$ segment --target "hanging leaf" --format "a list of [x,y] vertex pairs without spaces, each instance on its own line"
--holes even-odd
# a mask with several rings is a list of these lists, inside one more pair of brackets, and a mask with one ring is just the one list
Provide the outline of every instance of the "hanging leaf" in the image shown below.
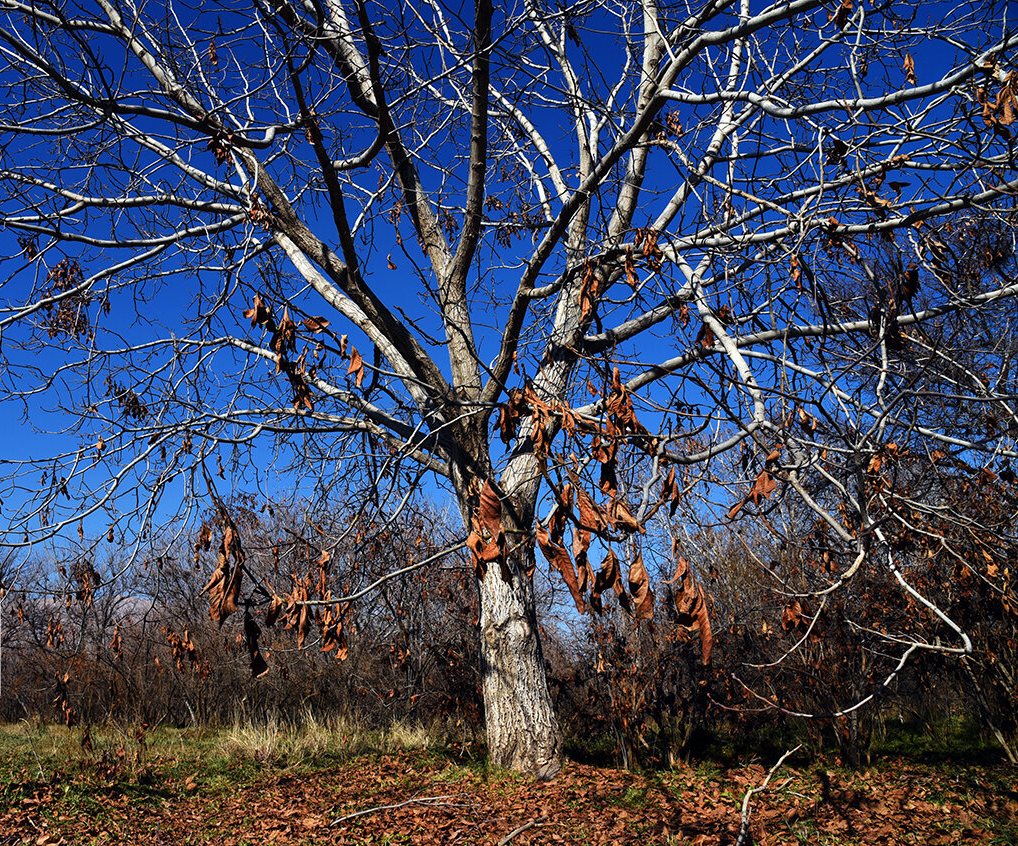
[[676,561],[676,571],[671,579],[665,580],[665,584],[674,584],[674,598],[678,624],[690,632],[698,633],[701,643],[701,657],[703,664],[709,663],[712,651],[713,639],[712,630],[707,608],[706,597],[701,585],[694,580],[688,561],[677,552],[677,548],[673,543],[673,556]]
[[843,29],[848,22],[853,8],[853,4],[852,0],[843,0],[833,16],[834,23],[839,29]]
[[627,250],[624,264],[627,283],[635,290],[639,287],[640,281],[636,274],[634,264],[632,252]]
[[344,660],[348,657],[349,649],[345,633],[343,609],[338,604],[328,608],[322,612],[321,623],[322,632],[321,637],[322,644],[321,651],[326,652],[334,651],[335,659]]
[[906,82],[910,85],[917,85],[917,78],[915,72],[915,63],[913,58],[910,53],[906,52],[903,62],[903,66],[906,76]]
[[258,640],[261,630],[249,612],[245,612],[244,621],[244,637],[249,656],[251,673],[253,678],[260,678],[268,672],[268,665],[259,648]]
[[318,316],[314,316],[303,319],[303,324],[308,331],[316,334],[324,332],[330,324],[330,321],[323,317]]
[[764,469],[760,473],[754,482],[754,484],[746,498],[732,506],[728,513],[728,519],[734,519],[746,504],[752,502],[757,506],[762,499],[767,499],[773,492],[776,488],[776,483],[768,471]]
[[562,546],[552,541],[544,528],[538,525],[535,531],[537,542],[548,563],[561,574],[580,614],[586,613],[586,605],[577,578],[577,574],[567,550]]
[[793,253],[790,258],[790,264],[791,278],[795,285],[797,290],[802,291],[802,270],[798,253]]
[[283,363],[288,354],[296,350],[297,327],[294,321],[289,317],[288,308],[284,307],[283,317],[275,329],[270,342],[271,349],[276,352],[277,373],[283,371]]
[[306,603],[310,600],[310,578],[306,576],[294,581],[294,588],[285,600],[286,604],[285,610],[279,617],[284,620],[284,629],[289,630],[296,630],[297,647],[302,649],[310,628],[311,620],[311,613],[309,607]]
[[595,309],[598,299],[600,281],[592,262],[588,261],[585,264],[579,292],[580,317],[581,323],[586,322]]
[[490,480],[485,480],[479,494],[479,502],[477,512],[477,520],[480,528],[486,531],[490,537],[496,537],[502,532],[501,519],[501,513],[502,509],[501,500],[491,484]]
[[501,523],[501,501],[488,479],[484,481],[478,496],[478,504],[471,521],[472,529],[466,540],[466,544],[473,554],[476,576],[480,579],[484,578],[489,563],[503,560],[504,542],[504,534]]
[[260,295],[255,294],[252,307],[243,312],[244,317],[250,319],[252,327],[259,326],[273,330],[275,325],[272,325],[272,313],[271,308],[264,303]]
[[614,496],[618,490],[617,467],[617,460],[614,454],[610,459],[600,463],[600,470],[599,487],[602,492],[609,495]]
[[804,410],[803,408],[799,407],[797,413],[799,424],[806,433],[811,434],[815,432],[817,428],[817,421],[815,417]]
[[223,529],[223,536],[218,553],[217,566],[210,579],[203,589],[210,594],[210,618],[221,626],[227,617],[238,609],[238,600],[245,557],[239,534],[233,522],[225,510],[220,508],[220,519]]
[[641,554],[637,553],[636,557],[630,565],[629,572],[629,590],[635,602],[636,618],[644,620],[648,620],[653,618],[654,595],[650,588],[649,579]]
[[670,516],[674,516],[680,502],[680,491],[677,482],[675,465],[669,467],[669,472],[662,486],[661,497],[661,503],[669,502],[670,506],[669,510]]
[[712,329],[705,323],[703,323],[696,337],[696,342],[705,349],[709,349],[713,348],[716,342],[716,336]]
[[790,632],[805,633],[809,628],[810,621],[805,615],[800,602],[797,600],[785,606],[782,614],[781,623],[782,629],[786,632]]
[[277,622],[284,610],[286,605],[285,600],[277,596],[273,596],[271,600],[265,616],[265,626],[272,627]]
[[347,375],[355,375],[355,384],[359,389],[363,383],[365,372],[365,368],[363,360],[360,354],[356,348],[352,346],[350,348],[350,359],[347,371]]
[[609,549],[601,567],[595,577],[593,590],[591,592],[591,604],[597,611],[601,611],[601,594],[610,589],[614,591],[622,608],[628,612],[631,608],[630,598],[623,585],[618,560],[613,551]]
[[598,505],[594,501],[584,488],[577,483],[575,486],[581,526],[597,533],[602,532],[610,525],[607,513]]

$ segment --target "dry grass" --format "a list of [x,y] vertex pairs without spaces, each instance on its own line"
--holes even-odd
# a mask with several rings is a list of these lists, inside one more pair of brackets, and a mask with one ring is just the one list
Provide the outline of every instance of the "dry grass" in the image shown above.
[[219,733],[219,749],[228,757],[278,765],[295,766],[327,758],[344,758],[372,752],[426,751],[441,749],[449,735],[446,728],[437,723],[428,726],[398,723],[381,730],[369,730],[345,717],[322,718],[306,711],[297,720],[274,717],[259,721],[243,718]]

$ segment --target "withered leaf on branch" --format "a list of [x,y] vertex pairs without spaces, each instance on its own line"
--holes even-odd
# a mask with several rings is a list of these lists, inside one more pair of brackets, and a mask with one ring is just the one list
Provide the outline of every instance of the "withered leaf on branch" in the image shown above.
[[676,560],[676,571],[671,579],[666,580],[665,584],[675,584],[674,597],[678,623],[690,632],[698,633],[701,644],[701,657],[704,664],[709,663],[713,642],[712,630],[707,608],[706,597],[701,585],[694,580],[688,561],[673,548],[673,555]]
[[322,613],[320,622],[321,630],[322,652],[328,652],[333,651],[337,660],[344,660],[348,657],[349,651],[344,625],[344,614],[340,604],[326,608]]
[[593,583],[593,574],[589,563],[588,552],[591,543],[592,535],[589,529],[585,529],[581,526],[575,526],[573,532],[573,552],[578,573],[580,592],[584,593]]
[[577,575],[572,561],[565,547],[551,540],[547,531],[542,526],[537,526],[535,533],[538,544],[549,564],[561,574],[573,598],[578,612],[582,614],[586,612],[586,604],[578,582]]
[[669,472],[662,486],[661,495],[661,503],[670,502],[669,514],[674,516],[680,501],[680,491],[677,482],[675,465],[669,467]]
[[271,627],[275,625],[284,610],[286,604],[284,599],[274,595],[271,600],[265,616],[265,625]]
[[628,533],[645,533],[645,528],[636,518],[625,501],[618,497],[614,497],[610,502],[608,512],[611,525],[618,530]]
[[910,53],[906,52],[903,62],[903,66],[906,76],[906,82],[911,85],[917,85],[917,78],[915,72],[915,63],[913,58]]
[[629,589],[635,603],[635,612],[638,619],[648,620],[653,618],[654,595],[650,587],[649,578],[641,554],[637,553],[629,568]]
[[606,427],[606,433],[610,435],[633,435],[646,436],[650,434],[636,416],[630,391],[623,382],[619,368],[615,367],[612,375],[611,392],[607,398],[605,406],[610,422],[614,428]]
[[572,486],[568,481],[556,495],[556,505],[548,519],[549,534],[553,542],[561,545],[568,519],[572,512]]
[[320,316],[312,316],[303,320],[303,324],[308,331],[317,334],[325,331],[330,324],[329,320]]
[[258,641],[260,629],[251,614],[245,611],[244,622],[244,632],[245,642],[249,655],[252,678],[260,678],[268,672],[269,667],[261,652]]
[[508,401],[499,407],[498,421],[497,425],[499,429],[500,436],[504,443],[509,444],[515,436],[523,410],[524,398],[523,389],[515,388],[508,391]]
[[852,0],[842,0],[840,5],[832,17],[836,26],[840,29],[844,28],[848,21],[853,8],[853,4]]
[[108,647],[115,657],[121,658],[123,654],[123,644],[122,629],[120,623],[114,626],[114,632]]
[[597,533],[603,532],[610,524],[608,514],[597,504],[581,485],[577,481],[574,485],[576,491],[579,514],[579,519],[581,526]]
[[795,285],[797,290],[802,290],[802,270],[801,261],[798,253],[792,253],[790,257],[790,272],[791,278]]
[[270,348],[277,353],[277,372],[282,371],[282,363],[288,353],[294,352],[296,348],[296,323],[289,317],[288,308],[284,307],[283,315],[270,340]]
[[586,322],[595,309],[598,299],[600,280],[592,262],[588,261],[585,265],[579,292],[580,318],[581,322]]
[[601,603],[600,598],[603,593],[610,588],[614,591],[623,609],[627,611],[632,610],[629,596],[622,583],[621,574],[618,559],[610,548],[594,580],[594,586],[591,592],[591,603],[595,610],[601,611]]
[[1006,137],[1010,136],[1005,128],[1014,123],[1018,112],[1018,74],[1011,72],[1005,79],[997,93],[995,98],[991,100],[988,91],[985,87],[979,87],[976,92],[976,100],[983,107],[982,116],[986,124]]
[[633,256],[631,251],[627,249],[625,260],[625,273],[627,283],[635,290],[639,288],[640,281],[635,271]]
[[323,549],[320,555],[317,564],[318,574],[318,580],[317,591],[324,595],[327,589],[327,577],[332,556],[328,549]]
[[365,372],[365,366],[361,355],[356,348],[351,346],[350,351],[350,360],[347,371],[347,375],[355,375],[355,384],[359,389],[363,383]]
[[811,414],[805,411],[802,407],[797,408],[797,415],[799,423],[803,430],[808,433],[811,434],[816,431],[818,424],[816,418]]
[[217,566],[204,590],[210,594],[210,618],[221,626],[227,617],[238,609],[238,602],[245,556],[239,534],[234,523],[225,510],[221,507],[220,514],[223,534],[218,553]]
[[797,600],[785,607],[782,614],[781,623],[782,629],[786,632],[804,632],[808,630],[810,622],[806,616],[800,602]]
[[251,320],[251,327],[259,326],[269,328],[273,332],[275,328],[272,319],[272,312],[270,307],[264,303],[260,295],[255,294],[252,307],[243,312],[243,316]]
[[500,498],[491,484],[490,480],[486,480],[480,490],[477,513],[478,526],[487,532],[490,537],[496,537],[502,532],[501,517],[502,507]]
[[501,520],[501,501],[488,479],[479,490],[477,507],[471,521],[471,531],[465,543],[473,555],[475,571],[478,578],[483,578],[489,564],[502,559],[504,548],[504,536]]
[[703,323],[696,337],[696,342],[705,349],[711,349],[716,344],[716,336],[712,329],[705,323]]
[[281,366],[286,375],[293,393],[292,403],[294,410],[298,412],[304,409],[311,412],[314,407],[314,397],[311,390],[311,386],[306,376],[311,375],[305,368],[305,352],[302,352],[296,362],[283,361]]
[[294,588],[286,598],[286,608],[279,618],[284,620],[284,628],[288,630],[295,629],[298,648],[303,648],[311,623],[311,613],[306,603],[310,600],[311,590],[311,578],[306,576],[294,581]]
[[170,647],[176,668],[179,672],[183,672],[185,667],[185,660],[190,662],[192,668],[197,665],[199,658],[197,649],[190,637],[189,630],[185,627],[183,634],[179,635],[171,628],[164,627],[162,631]]
[[728,513],[728,518],[732,519],[737,516],[744,506],[750,502],[758,506],[762,499],[766,499],[773,493],[776,488],[776,483],[768,471],[764,469],[760,473],[754,482],[754,484],[746,498],[732,506]]
[[614,456],[608,460],[601,463],[600,468],[600,473],[599,486],[602,492],[609,495],[613,495],[617,493],[618,488],[617,469],[617,461]]

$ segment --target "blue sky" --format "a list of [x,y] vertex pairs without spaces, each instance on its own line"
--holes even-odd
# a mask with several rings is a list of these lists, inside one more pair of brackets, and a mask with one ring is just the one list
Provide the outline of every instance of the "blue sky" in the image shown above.
[[[196,442],[216,424],[202,413],[237,403],[272,403],[284,409],[291,400],[287,382],[270,361],[253,361],[233,349],[222,349],[192,372],[187,369],[201,359],[192,352],[177,359],[172,350],[185,336],[207,340],[229,334],[257,342],[261,333],[241,316],[258,290],[282,312],[280,292],[286,290],[292,315],[325,315],[368,358],[371,347],[357,330],[343,325],[283,261],[272,263],[253,255],[250,262],[234,274],[215,269],[232,237],[239,246],[247,235],[265,239],[257,225],[244,224],[219,244],[200,235],[169,249],[144,267],[158,269],[158,277],[142,280],[140,271],[125,269],[97,282],[84,309],[95,335],[48,337],[45,329],[12,325],[3,341],[8,364],[5,391],[43,384],[69,362],[87,357],[94,348],[118,348],[160,340],[160,346],[136,351],[56,378],[52,385],[23,402],[7,397],[0,405],[0,424],[9,434],[1,457],[7,461],[41,461],[62,452],[72,461],[77,450],[97,465],[88,477],[100,490],[108,481],[121,425],[147,429],[155,420],[194,417]],[[460,203],[465,170],[463,157],[465,122],[461,115],[435,128],[424,98],[399,60],[404,59],[418,75],[440,77],[440,57],[415,50],[414,34],[424,37],[408,6],[372,6],[380,32],[408,20],[413,30],[407,42],[392,41],[389,74],[406,93],[399,105],[407,136],[416,139],[435,167],[421,169],[426,187],[436,191],[445,179],[440,205],[450,210]],[[113,167],[108,179],[139,194],[169,188],[177,178],[182,192],[199,200],[213,198],[215,191],[196,190],[172,168],[155,166],[155,156],[116,141],[110,131],[84,131],[64,143],[63,161],[48,141],[4,138],[2,165],[61,180],[81,190],[96,183],[65,164],[91,156],[96,163]],[[413,266],[424,263],[404,215],[396,227],[393,197],[385,194],[371,210],[372,220],[359,234],[359,247],[371,283],[388,306],[411,315],[423,340],[442,334],[432,299],[424,293]],[[207,463],[213,476],[222,461],[225,489],[252,490],[272,499],[311,494],[320,467],[330,461],[331,435],[289,438],[289,446],[279,446],[270,435],[260,435],[255,445],[224,446]],[[206,72],[225,98],[255,76],[267,85],[249,105],[256,122],[279,118],[269,85],[285,69],[277,62],[265,69],[257,64],[264,34],[241,15],[205,11],[192,28],[200,60],[190,67],[186,52],[179,58],[188,73]],[[565,164],[569,180],[577,163],[571,128],[554,102],[563,81],[553,75],[535,73],[529,64],[544,60],[540,49],[530,44],[522,55],[513,52],[516,35],[506,32],[498,46],[506,55],[496,59],[495,78],[522,106]],[[474,304],[482,360],[493,358],[505,318],[504,295],[513,288],[538,233],[513,235],[509,247],[489,238],[479,252]],[[43,258],[27,262],[15,242],[17,231],[0,231],[0,255],[8,257],[4,264],[3,304],[17,308],[47,287],[44,269],[66,255],[79,259],[87,275],[138,252],[137,248],[108,251],[71,244],[50,246],[42,237]],[[589,98],[608,101],[614,72],[626,61],[626,38],[607,30],[618,21],[606,14],[576,19],[575,28],[583,49],[571,37],[564,39],[569,56],[580,67]],[[882,55],[878,32],[858,49],[858,56],[872,56],[872,66],[860,82],[862,95],[905,86],[904,55],[910,50],[920,85],[951,67],[956,55],[946,42],[903,42]],[[139,237],[155,231],[168,231],[184,219],[185,211],[173,209],[82,213],[69,220],[67,228],[96,237]],[[761,263],[743,279],[733,277],[745,255],[717,255],[712,269],[725,281],[718,289],[714,306],[731,305],[739,318],[748,314],[759,291],[789,272],[784,259]],[[369,120],[351,114],[347,96],[322,69],[307,73],[308,88],[327,109],[334,141],[348,153],[368,147],[373,136]],[[616,354],[617,363],[629,374],[649,362],[695,347],[699,324],[695,317],[688,327],[669,321]],[[809,15],[811,28],[778,26],[754,46],[758,64],[744,82],[749,89],[764,70],[766,59],[793,52],[831,34],[830,11],[821,7]],[[676,409],[679,400],[693,407],[708,400],[713,386],[731,378],[701,370],[702,381],[684,378],[650,393],[650,400],[637,410],[648,424]],[[492,171],[489,197],[502,201],[503,207],[488,210],[493,221],[512,210],[538,213],[526,175],[508,158],[504,174]],[[688,168],[661,152],[644,186],[647,202],[634,219],[634,228],[648,224]],[[675,106],[682,132],[674,139],[695,154],[706,146],[716,121],[717,107]],[[755,167],[738,161],[743,186],[769,191],[789,174],[783,170],[809,155],[802,150],[770,156]],[[705,185],[672,226],[672,234],[680,236],[719,214],[719,192]],[[224,178],[231,178],[229,166],[213,167],[206,139],[185,128],[169,128],[160,138],[197,139],[181,148],[197,164]],[[814,232],[803,245],[814,272],[843,278],[860,272],[848,262],[839,267],[822,248],[823,238]],[[928,194],[969,176],[914,168],[902,198]],[[642,305],[682,284],[674,266],[657,273],[641,265],[637,274],[649,283]],[[320,192],[306,201],[303,212],[324,241],[335,247],[335,234]],[[818,120],[850,147],[873,129],[863,120],[853,127],[843,115],[832,114]],[[675,84],[686,94],[711,93],[715,87],[706,62],[699,62]],[[813,67],[799,94],[790,90],[788,100],[794,107],[807,99],[806,83],[819,81],[827,68],[838,67],[848,48],[837,47]],[[162,444],[155,444],[151,465],[124,480],[124,502],[133,501],[132,485],[153,486],[160,472]],[[43,462],[22,483],[7,488],[5,512],[16,511],[24,504],[40,472],[53,473]],[[67,403],[95,404],[97,416],[109,419],[76,432],[74,417],[60,410]],[[358,202],[378,184],[378,170],[369,170],[350,184],[348,213],[355,216]],[[134,390],[149,407],[145,420],[125,420],[115,394]],[[361,471],[354,456],[328,466],[323,475],[333,483],[358,479]],[[151,85],[135,67],[123,75],[127,88],[137,87],[131,103],[152,105]],[[783,300],[786,317],[795,312],[799,322],[817,319],[809,298],[791,293]],[[151,515],[155,519],[175,511],[184,490],[180,481],[171,484]],[[612,362],[598,361],[593,368],[580,367],[573,404],[582,403],[587,376],[607,377]],[[787,132],[797,144],[817,144],[817,125],[791,129],[773,119],[770,132]],[[115,79],[120,65],[108,41],[98,35],[89,43],[109,64],[108,81]],[[901,9],[915,13],[917,30],[928,20],[936,22],[948,3]],[[859,219],[867,215],[849,187],[838,193],[831,207],[852,205]],[[86,534],[104,535],[110,517],[99,510],[86,523]],[[879,145],[853,150],[851,162],[861,166],[879,154]],[[293,177],[294,193],[315,191],[319,185],[297,170]],[[622,284],[611,293],[619,297],[618,314],[638,306]],[[336,383],[347,387],[346,364],[330,353]],[[520,366],[531,376],[539,363],[540,343]],[[454,30],[470,8],[445,7]],[[765,228],[781,216],[767,211],[747,225]],[[845,74],[837,70],[829,81],[831,89],[849,89]],[[290,144],[297,157],[310,155],[298,132]],[[935,122],[954,113],[947,103],[924,119]],[[548,282],[565,263],[561,252],[549,264]],[[275,173],[287,175],[289,164],[283,155],[272,164]],[[928,141],[910,140],[899,152],[919,151]],[[432,347],[439,366],[448,371],[441,343]],[[621,105],[631,103],[631,88],[627,84],[616,98]],[[281,469],[295,463],[318,462],[298,473]],[[17,200],[5,196],[0,211],[11,215]],[[721,506],[731,502],[727,490],[711,491]],[[0,71],[6,92],[15,73],[8,67]],[[218,45],[217,64],[212,65],[207,52],[213,39]],[[540,333],[540,309],[525,331]],[[182,445],[176,434],[165,445],[170,455]],[[482,291],[495,290],[504,300],[495,306]],[[237,27],[246,27],[243,42],[231,47]],[[308,335],[302,343],[312,357],[316,338]],[[726,179],[728,167],[721,163],[710,174]],[[403,400],[403,393],[387,399],[381,390],[377,395],[390,405]],[[95,459],[100,434],[106,441],[105,454]],[[86,504],[93,495],[80,487],[76,492]],[[74,541],[78,524],[71,522],[65,532]],[[498,11],[495,27],[501,33],[505,11]],[[721,17],[710,25],[719,28],[734,19]],[[38,323],[47,313],[38,311],[26,324]],[[154,128],[154,122],[139,118],[138,128]],[[886,37],[891,44],[894,22],[887,21]],[[450,79],[462,79],[462,72],[446,68]],[[156,370],[161,386],[142,374]],[[517,184],[523,184],[523,203],[514,195]],[[179,5],[182,18],[198,12]],[[907,119],[907,105],[891,113]],[[601,313],[607,325],[613,320],[606,306]],[[288,424],[299,428],[307,421],[291,418]],[[751,13],[764,9],[764,3],[751,3]],[[431,481],[429,490],[442,497],[441,489]],[[159,391],[173,400],[160,406]],[[193,477],[196,490],[203,490],[201,478]],[[711,59],[722,62],[725,55],[715,51]],[[743,154],[753,149],[750,141],[744,141]],[[458,31],[453,40],[462,45],[464,36]],[[330,407],[320,397],[318,409]],[[602,147],[611,141],[606,129]],[[39,115],[42,106],[27,109]]]

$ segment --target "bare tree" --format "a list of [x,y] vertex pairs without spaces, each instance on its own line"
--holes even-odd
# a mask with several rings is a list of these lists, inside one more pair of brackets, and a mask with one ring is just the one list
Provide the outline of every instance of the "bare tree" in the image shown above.
[[[668,2],[476,3],[258,0],[245,7],[122,0],[1,0],[0,208],[7,248],[1,317],[6,406],[43,433],[4,462],[6,570],[16,575],[20,551],[66,531],[139,543],[148,525],[205,497],[218,473],[254,490],[323,493],[365,480],[378,514],[398,509],[407,492],[437,478],[457,501],[480,592],[480,644],[489,749],[495,762],[546,777],[558,771],[561,741],[545,678],[534,597],[535,538],[584,610],[612,589],[640,618],[652,614],[653,597],[638,549],[642,524],[663,500],[710,503],[720,491],[712,469],[724,453],[742,461],[746,485],[719,508],[734,518],[761,509],[775,492],[800,495],[828,526],[840,556],[892,570],[905,593],[926,602],[901,572],[879,521],[873,520],[867,468],[889,449],[890,432],[975,456],[1013,456],[1014,386],[1010,361],[989,336],[977,367],[941,328],[981,313],[1009,332],[1011,199],[1017,186],[1012,135],[1018,88],[1007,2],[962,2],[933,7],[811,0]],[[1001,253],[964,285],[943,270],[949,241],[939,221],[973,211],[998,224]],[[243,554],[236,528],[223,512],[220,563],[210,586],[215,615],[230,613],[242,592]],[[347,606],[351,598],[294,591],[275,597],[258,583],[250,597],[286,615]],[[924,414],[942,393],[1008,420],[990,433]],[[944,610],[935,610],[953,638],[922,645],[965,653],[966,635]],[[690,584],[682,613],[705,630]],[[587,557],[600,551],[606,560],[596,578]],[[850,562],[829,589],[852,577]]]

